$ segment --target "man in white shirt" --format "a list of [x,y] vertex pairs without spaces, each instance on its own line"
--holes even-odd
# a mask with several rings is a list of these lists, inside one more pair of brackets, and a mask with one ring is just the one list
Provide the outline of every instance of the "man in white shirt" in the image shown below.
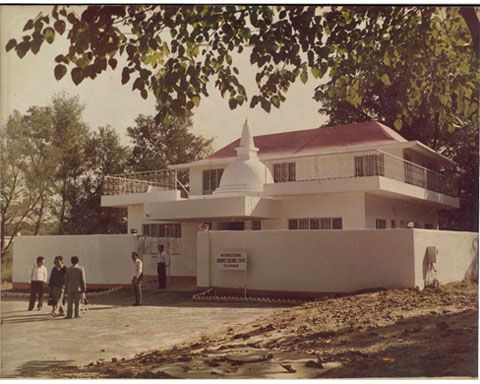
[[132,286],[134,291],[135,301],[134,306],[142,305],[142,294],[143,272],[143,263],[139,258],[137,252],[132,252],[131,255],[133,262],[133,271]]
[[37,309],[40,310],[43,304],[43,295],[45,286],[48,280],[48,271],[44,264],[44,257],[40,256],[36,258],[36,263],[32,269],[30,279],[31,283],[30,298],[28,310],[31,311],[35,307],[36,296],[38,296],[38,300]]
[[159,289],[165,289],[166,287],[166,267],[169,266],[170,262],[170,257],[166,251],[165,253],[164,246],[165,245],[160,244],[158,248],[159,252],[158,251],[157,262],[157,270]]

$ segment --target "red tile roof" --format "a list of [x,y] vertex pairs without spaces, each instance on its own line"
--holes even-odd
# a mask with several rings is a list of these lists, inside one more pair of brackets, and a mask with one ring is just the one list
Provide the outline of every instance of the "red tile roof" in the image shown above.
[[[353,123],[344,125],[323,127],[313,129],[287,132],[258,136],[254,136],[255,147],[259,148],[259,154],[276,153],[295,153],[322,148],[378,143],[399,142],[406,142],[406,140],[389,127],[375,121]],[[207,159],[215,159],[228,158],[236,156],[234,148],[239,146],[240,138],[210,155]]]

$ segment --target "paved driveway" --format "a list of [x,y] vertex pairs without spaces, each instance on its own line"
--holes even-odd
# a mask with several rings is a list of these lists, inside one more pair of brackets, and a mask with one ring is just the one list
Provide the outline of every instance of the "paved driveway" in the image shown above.
[[91,299],[86,313],[79,319],[67,320],[59,318],[54,319],[49,315],[50,307],[45,307],[40,311],[27,312],[27,299],[2,299],[1,308],[1,377],[24,377],[37,376],[45,366],[81,365],[103,359],[130,357],[138,352],[154,349],[162,349],[201,335],[220,332],[235,324],[242,324],[256,319],[280,309],[276,307],[258,306],[243,304],[215,304],[190,302],[192,292],[174,292],[150,290],[145,292],[144,307],[131,307],[132,295],[128,292],[122,291]]

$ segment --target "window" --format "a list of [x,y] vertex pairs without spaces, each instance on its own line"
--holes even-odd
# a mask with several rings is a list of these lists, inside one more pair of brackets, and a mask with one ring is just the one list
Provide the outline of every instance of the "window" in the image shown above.
[[376,219],[376,229],[385,229],[386,227],[386,220],[382,219]]
[[182,231],[181,224],[143,224],[143,236],[166,238],[166,237],[175,238],[182,238]]
[[343,227],[343,222],[342,218],[332,218],[332,229],[342,229]]
[[424,229],[434,229],[434,225],[430,223],[425,223],[424,227],[426,228]]
[[150,236],[150,225],[148,225],[144,224],[143,227],[143,235],[146,236]]
[[261,230],[261,220],[252,220],[251,223],[251,230]]
[[288,222],[288,229],[290,230],[294,230],[298,229],[298,220],[296,219],[289,219]]
[[282,182],[295,181],[296,179],[296,175],[295,162],[287,162],[289,163],[284,163],[274,164],[274,172],[273,178],[274,176],[274,182]]
[[332,227],[331,218],[322,218],[320,219],[321,229],[331,229]]
[[391,228],[396,228],[396,221],[395,220],[391,220]]
[[317,217],[316,219],[310,219],[310,229],[320,229],[320,221]]
[[223,174],[223,167],[218,169],[204,170],[203,173],[203,187],[202,194],[206,195],[207,194],[212,194],[213,191],[219,186],[221,178]]
[[400,228],[406,228],[406,222],[405,220],[401,220],[400,223]]
[[354,161],[355,159],[355,177],[368,176],[384,176],[384,154],[376,154],[374,155],[355,156]]
[[298,220],[298,228],[301,229],[310,229],[309,226],[309,219],[307,218],[303,218]]
[[288,229],[293,230],[299,229],[306,230],[332,229],[343,229],[343,218],[310,218],[288,219]]

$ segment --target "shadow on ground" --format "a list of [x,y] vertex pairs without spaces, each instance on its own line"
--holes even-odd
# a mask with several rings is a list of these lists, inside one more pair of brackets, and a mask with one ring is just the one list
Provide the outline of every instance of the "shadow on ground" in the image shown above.
[[57,360],[53,361],[47,360],[33,360],[25,363],[16,370],[16,376],[33,378],[48,377],[45,372],[49,372],[49,376],[53,372],[60,370],[73,370],[77,367],[73,364],[73,360]]

